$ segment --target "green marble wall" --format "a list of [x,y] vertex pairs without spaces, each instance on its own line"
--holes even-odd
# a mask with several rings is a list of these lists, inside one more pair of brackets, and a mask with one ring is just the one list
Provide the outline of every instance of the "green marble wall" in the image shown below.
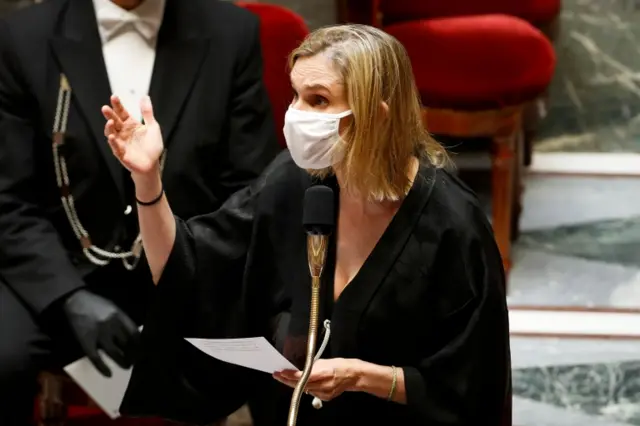
[[[513,391],[515,396],[548,404],[592,416],[596,419],[606,418],[629,425],[640,426],[640,361],[554,366],[517,370],[513,372]],[[554,422],[554,425],[578,426],[578,423]]]
[[548,116],[541,125],[537,149],[543,151],[640,151],[640,0],[563,0],[560,36],[556,43],[558,65],[556,75],[550,90],[550,100]]

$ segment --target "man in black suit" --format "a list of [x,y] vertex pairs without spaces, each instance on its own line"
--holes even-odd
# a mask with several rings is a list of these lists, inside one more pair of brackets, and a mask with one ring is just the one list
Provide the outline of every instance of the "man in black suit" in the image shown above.
[[258,18],[228,2],[212,0],[50,0],[22,10],[0,22],[0,425],[13,426],[29,423],[38,370],[87,355],[105,376],[111,373],[98,352],[99,348],[125,368],[131,364],[132,351],[152,285],[137,236],[136,202],[130,177],[113,156],[103,134],[104,121],[100,109],[115,92],[132,113],[139,113],[139,100],[148,93],[153,101],[167,146],[162,168],[165,190],[175,212],[185,218],[215,210],[231,194],[251,182],[274,157],[278,149],[267,96],[263,86]]

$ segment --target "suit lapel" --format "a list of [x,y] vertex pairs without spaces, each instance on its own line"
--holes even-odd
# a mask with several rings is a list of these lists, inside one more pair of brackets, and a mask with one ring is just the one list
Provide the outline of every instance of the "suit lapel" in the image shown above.
[[70,0],[69,5],[61,26],[59,34],[50,41],[55,56],[58,60],[61,72],[65,74],[71,86],[72,92],[72,101],[77,103],[78,109],[91,129],[99,150],[102,154],[120,194],[124,198],[124,175],[122,167],[111,151],[105,139],[103,131],[105,122],[100,110],[102,106],[108,104],[111,92],[109,81],[102,53],[102,48],[92,3],[90,0]]
[[[88,0],[69,0],[68,8],[62,20],[58,35],[52,38],[51,43],[52,49],[61,69],[69,81],[73,92],[73,100],[93,133],[94,140],[124,201],[125,188],[123,168],[113,155],[103,135],[104,121],[100,111],[102,106],[109,103],[111,90],[102,52],[102,47],[92,2]],[[172,135],[186,100],[190,94],[207,53],[209,41],[206,35],[206,28],[202,23],[196,5],[182,0],[167,0],[164,15],[163,23],[158,36],[155,61],[150,90],[156,116],[162,127],[165,144],[170,145]]]
[[161,124],[165,145],[170,146],[172,138],[173,131],[180,116],[186,100],[191,92],[208,50],[209,40],[204,36],[205,29],[199,25],[201,19],[198,13],[196,5],[184,0],[167,0],[163,22],[159,33],[154,67],[150,89],[150,96],[153,102],[156,119]]

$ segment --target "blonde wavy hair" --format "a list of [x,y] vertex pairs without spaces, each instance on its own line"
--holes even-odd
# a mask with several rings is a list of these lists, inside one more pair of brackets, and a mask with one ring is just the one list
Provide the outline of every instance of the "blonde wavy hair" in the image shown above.
[[[342,147],[345,151],[344,159],[337,167],[340,171],[346,186],[371,199],[381,200],[386,199],[396,200],[405,196],[411,185],[411,177],[407,174],[412,158],[417,157],[422,161],[427,161],[435,167],[442,167],[449,163],[445,148],[432,138],[425,128],[422,118],[420,97],[413,77],[412,66],[406,51],[399,41],[385,32],[370,26],[350,24],[322,28],[312,32],[290,56],[289,65],[291,70],[299,59],[324,54],[329,58],[336,72],[340,75],[353,116],[351,123],[342,134]],[[310,172],[322,178],[332,172],[328,169]],[[382,106],[383,101],[389,107],[387,112]]]

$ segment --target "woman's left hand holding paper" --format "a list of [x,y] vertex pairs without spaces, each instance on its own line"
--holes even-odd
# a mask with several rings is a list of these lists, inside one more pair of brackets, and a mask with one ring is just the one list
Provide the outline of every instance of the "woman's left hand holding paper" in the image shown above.
[[[355,390],[360,376],[358,366],[361,361],[353,359],[334,358],[332,359],[320,359],[315,362],[305,390],[309,394],[323,401],[330,401],[345,392]],[[277,372],[272,376],[280,382],[290,387],[294,388],[302,376],[302,371],[284,370],[286,371]]]

